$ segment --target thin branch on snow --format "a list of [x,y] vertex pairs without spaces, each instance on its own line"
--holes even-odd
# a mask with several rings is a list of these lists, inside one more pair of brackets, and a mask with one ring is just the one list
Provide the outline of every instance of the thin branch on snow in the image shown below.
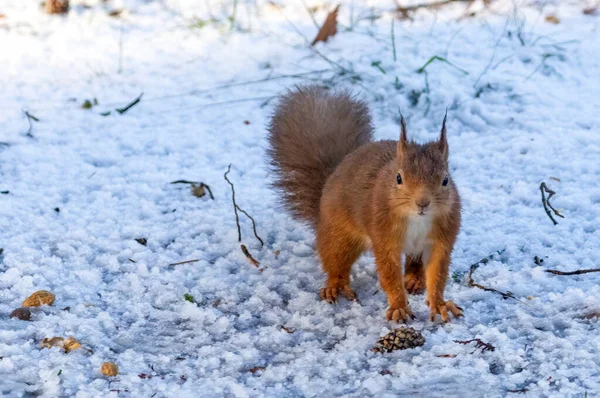
[[[468,285],[471,287],[475,287],[481,289],[485,291],[493,292],[501,295],[505,299],[511,298],[516,300],[520,302],[510,291],[504,292],[488,287],[482,285],[475,282],[472,276],[474,271],[482,264],[486,264],[497,253],[492,253],[492,254],[471,265],[468,276]],[[504,250],[496,252],[500,255]]]
[[473,342],[476,342],[476,348],[481,348],[482,352],[487,351],[495,351],[495,347],[494,346],[490,344],[485,342],[478,338],[474,338],[476,339],[464,340],[465,341],[459,340],[454,340],[455,343],[466,345]]
[[239,211],[246,215],[252,222],[254,235],[261,244],[261,246],[264,246],[264,242],[259,236],[256,229],[256,223],[253,217],[252,217],[244,210],[239,207],[235,199],[235,189],[233,184],[227,176],[231,168],[231,163],[224,175],[224,179],[228,182],[232,189],[232,200],[235,214],[236,218],[236,222],[238,233],[238,241],[241,242],[242,238],[241,229],[239,221],[239,216],[238,211]]
[[261,272],[264,270],[260,269],[260,262],[255,259],[250,253],[245,245],[241,244],[241,249],[243,253],[252,265],[254,265],[257,269],[258,267]]
[[169,264],[169,266],[175,266],[185,264],[192,263],[200,261],[200,259],[193,259],[195,260],[190,260],[179,262]]
[[238,206],[235,199],[235,189],[233,183],[228,179],[227,175],[230,171],[231,165],[230,163],[227,170],[224,175],[225,180],[228,182],[231,187],[232,191],[232,199],[234,210],[235,215],[238,234],[238,241],[241,242],[242,237],[241,233],[241,229],[239,221],[238,208]]
[[124,107],[115,109],[119,114],[123,114],[125,113],[134,106],[140,102],[143,95],[143,91],[137,98],[130,103]]
[[185,180],[179,180],[171,182],[171,184],[189,184],[194,188],[199,188],[206,189],[208,192],[211,199],[214,200],[214,196],[210,187],[206,184],[202,182],[198,182]]
[[30,138],[33,138],[33,134],[32,133],[33,127],[32,120],[36,122],[39,122],[39,119],[31,114],[27,111],[25,109],[24,113],[27,118],[29,125],[29,127],[25,135]]
[[[557,225],[558,223],[551,214],[550,209],[554,212],[554,214],[562,218],[565,217],[553,207],[550,202],[551,197],[555,195],[555,191],[551,190],[546,186],[545,182],[541,182],[539,190],[540,189],[542,196],[542,202],[547,215],[552,221],[554,225]],[[547,198],[545,197],[545,193],[549,194]]]
[[600,272],[600,268],[596,268],[594,269],[582,269],[573,271],[569,271],[549,270],[545,270],[545,272],[550,273],[556,275],[578,275],[597,272]]

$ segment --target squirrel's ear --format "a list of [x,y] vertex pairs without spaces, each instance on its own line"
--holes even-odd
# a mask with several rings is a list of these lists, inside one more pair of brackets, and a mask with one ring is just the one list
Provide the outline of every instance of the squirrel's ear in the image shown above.
[[406,124],[403,116],[400,112],[400,117],[401,131],[400,138],[398,144],[398,157],[400,158],[404,152],[407,146],[408,140],[407,135]]
[[448,159],[448,145],[447,138],[446,129],[447,109],[443,121],[440,136],[439,143],[439,147],[443,155],[446,160]]

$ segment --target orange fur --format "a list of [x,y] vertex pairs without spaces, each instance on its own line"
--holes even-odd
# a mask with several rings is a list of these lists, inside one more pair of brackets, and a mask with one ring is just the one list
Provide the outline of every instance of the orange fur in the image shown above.
[[[284,199],[296,215],[312,223],[316,229],[317,247],[327,279],[320,298],[333,302],[340,295],[352,300],[357,298],[350,286],[351,266],[365,249],[372,248],[381,285],[388,298],[387,320],[405,321],[414,316],[408,305],[407,292],[416,293],[426,287],[431,320],[438,314],[448,322],[448,310],[455,316],[462,316],[461,308],[443,298],[452,249],[460,228],[461,206],[458,192],[449,174],[445,118],[439,140],[422,145],[408,140],[405,123],[402,117],[400,141],[371,142],[370,119],[362,103],[355,100],[347,93],[331,94],[310,86],[288,93],[276,111],[270,129],[271,156],[278,178],[276,185],[284,191]],[[407,258],[404,273],[401,260],[403,252]],[[339,142],[352,143],[339,146]],[[317,142],[319,147],[311,148]]]

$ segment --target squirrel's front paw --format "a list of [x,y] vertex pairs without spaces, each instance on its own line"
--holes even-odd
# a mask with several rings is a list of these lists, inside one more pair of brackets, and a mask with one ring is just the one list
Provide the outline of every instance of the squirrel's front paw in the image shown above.
[[455,318],[463,317],[463,309],[449,300],[436,303],[429,302],[428,304],[430,307],[430,321],[434,321],[437,314],[440,314],[443,322],[449,322],[448,310],[453,314]]
[[405,307],[400,307],[390,306],[386,312],[386,316],[387,320],[391,320],[397,322],[401,320],[405,323],[407,323],[409,316],[412,320],[416,318],[410,309],[407,304]]
[[326,287],[321,289],[320,296],[321,300],[324,300],[331,304],[337,302],[337,296],[340,295],[344,297],[349,301],[358,301],[358,298],[356,294],[349,286],[345,286],[341,287],[337,286],[338,287]]

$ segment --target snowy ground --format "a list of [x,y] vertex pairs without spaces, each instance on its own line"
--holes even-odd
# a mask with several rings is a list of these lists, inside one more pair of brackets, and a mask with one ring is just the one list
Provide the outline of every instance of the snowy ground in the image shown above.
[[[5,396],[152,397],[291,396],[520,396],[581,396],[600,393],[599,319],[585,316],[600,309],[600,274],[555,277],[543,269],[573,270],[599,267],[600,226],[600,17],[581,13],[587,3],[556,1],[535,3],[496,0],[487,11],[476,1],[474,17],[464,17],[464,2],[414,14],[414,21],[396,20],[391,41],[393,1],[342,1],[339,35],[312,51],[305,45],[317,32],[301,1],[279,1],[281,9],[262,1],[239,1],[232,23],[233,2],[172,0],[75,3],[68,17],[43,15],[36,0],[0,0],[0,248],[0,392]],[[313,253],[313,233],[281,212],[269,187],[264,154],[266,124],[274,102],[267,100],[292,84],[310,81],[352,88],[371,104],[380,139],[398,136],[397,108],[403,109],[411,135],[422,141],[435,137],[448,104],[452,169],[465,202],[463,228],[455,249],[447,296],[465,308],[465,317],[449,324],[429,323],[423,295],[409,298],[418,319],[411,324],[427,338],[422,348],[382,355],[369,352],[376,340],[395,326],[384,320],[386,301],[380,290],[371,255],[361,258],[352,273],[360,304],[343,301],[332,307],[316,297],[324,279]],[[239,205],[255,217],[264,248],[254,239],[249,221],[242,217],[243,241],[265,269],[260,273],[240,251],[230,193],[223,175],[230,163]],[[29,294],[42,288],[57,294],[56,304],[34,311],[31,323],[7,318]],[[44,337],[74,335],[94,353],[39,348]],[[519,301],[467,286],[464,274],[472,263],[503,249],[473,274],[478,283],[514,294]],[[558,193],[552,202],[566,216],[555,227],[542,209],[539,186],[543,180]],[[216,200],[192,197],[189,187],[168,183],[182,178],[210,185]],[[111,382],[98,372],[103,361],[116,361],[122,373]],[[497,348],[489,353],[453,341],[480,338]],[[121,116],[115,112],[144,92],[141,102]],[[423,74],[415,72],[435,54],[453,63],[432,62]],[[335,3],[327,3],[315,12],[320,22]],[[38,118],[27,137],[28,121],[23,110]],[[82,102],[96,98],[99,105],[82,110]],[[109,10],[125,8],[119,19],[107,16]],[[170,263],[196,259],[200,261],[169,267]],[[557,16],[559,24],[547,23],[546,15]],[[216,22],[208,22],[207,3]],[[146,247],[134,239],[147,238]]]

